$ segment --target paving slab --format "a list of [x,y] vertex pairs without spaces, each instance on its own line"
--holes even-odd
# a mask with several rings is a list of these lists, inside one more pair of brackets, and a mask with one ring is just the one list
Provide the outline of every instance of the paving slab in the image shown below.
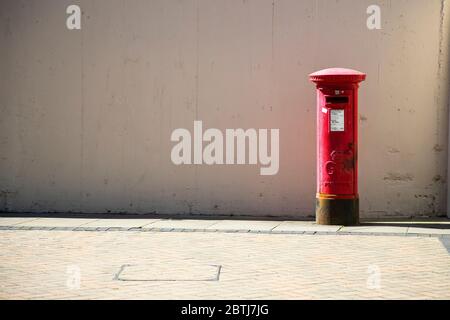
[[407,230],[407,234],[437,234],[450,235],[450,229],[446,229],[430,228],[422,227],[424,228],[414,227],[409,227]]
[[222,220],[204,229],[211,230],[226,230],[247,231],[270,231],[281,223],[278,221],[262,221],[240,220]]
[[430,225],[441,225],[446,228],[450,228],[450,219],[439,219],[417,220],[397,220],[393,221],[382,219],[383,220],[380,219],[371,221],[363,220],[361,224],[380,225],[393,226],[400,225],[398,226],[411,225],[422,225],[426,227]]
[[164,219],[151,224],[144,227],[149,228],[170,229],[168,228],[175,229],[204,229],[220,221],[218,220],[207,220],[175,219]]
[[22,228],[27,230],[34,227],[41,228],[65,228],[69,230],[75,228],[82,230],[86,228],[111,230],[115,228],[119,230],[136,229],[148,230],[155,229],[162,231],[180,230],[184,231],[195,230],[237,232],[248,232],[303,233],[312,233],[316,232],[323,233],[378,234],[431,236],[435,235],[450,236],[450,228],[447,220],[439,221],[412,221],[395,223],[383,221],[364,223],[359,226],[351,227],[318,225],[313,221],[287,221],[233,220],[189,219],[168,219],[156,218],[152,219],[120,218],[80,218],[72,217],[68,218],[30,217],[0,217],[0,227],[7,228]]
[[314,222],[310,221],[285,221],[272,230],[274,231],[281,232],[336,232],[343,226],[329,226],[319,225]]
[[13,225],[19,227],[79,227],[91,222],[98,220],[96,219],[74,218],[40,218],[36,219],[32,219],[15,225]]
[[0,226],[13,226],[22,223],[27,222],[38,219],[39,218],[25,218],[7,217],[0,217]]
[[85,227],[95,227],[112,228],[116,227],[127,228],[137,228],[146,226],[151,225],[158,221],[160,221],[160,219],[100,219],[93,221],[82,226]]
[[407,226],[374,226],[370,225],[372,226],[361,226],[347,227],[343,227],[338,231],[340,232],[351,233],[377,233],[396,234],[406,235],[408,228]]

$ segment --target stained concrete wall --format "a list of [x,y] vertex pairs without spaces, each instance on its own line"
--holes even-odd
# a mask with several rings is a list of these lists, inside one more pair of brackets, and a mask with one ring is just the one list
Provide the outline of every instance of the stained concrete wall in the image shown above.
[[[437,215],[446,212],[447,141],[449,2],[442,0],[395,0],[389,1],[333,0],[226,0],[135,0],[31,1],[1,0],[0,8],[0,210],[23,212],[106,212],[276,215],[307,216],[313,214],[315,191],[315,92],[306,76],[311,72],[333,65],[365,71],[369,76],[360,88],[360,190],[362,215],[366,217],[401,215]],[[274,176],[259,176],[259,166],[175,166],[171,161],[171,132],[178,127],[192,129],[194,120],[202,120],[206,128],[280,128],[280,172]],[[66,6],[77,3],[83,9],[82,30],[66,29]],[[382,12],[382,30],[368,30],[366,8],[372,4],[380,5]]]

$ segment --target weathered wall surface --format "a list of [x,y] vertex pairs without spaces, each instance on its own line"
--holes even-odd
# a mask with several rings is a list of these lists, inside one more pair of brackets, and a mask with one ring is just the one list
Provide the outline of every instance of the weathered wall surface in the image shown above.
[[[449,1],[407,0],[378,1],[344,0],[245,0],[241,1],[197,0],[133,0],[31,1],[1,0],[0,9],[0,210],[25,212],[109,212],[276,215],[307,216],[313,214],[315,193],[315,92],[306,75],[314,71],[335,65],[365,71],[369,75],[360,92],[360,188],[362,217],[398,215],[437,215],[446,212],[447,137]],[[276,176],[259,176],[259,166],[175,166],[170,159],[172,131],[177,128],[193,129],[193,120],[202,120],[205,128],[280,128],[280,171]],[[77,3],[83,9],[82,30],[66,29],[66,6]],[[382,30],[368,30],[366,8],[377,3],[382,9]]]

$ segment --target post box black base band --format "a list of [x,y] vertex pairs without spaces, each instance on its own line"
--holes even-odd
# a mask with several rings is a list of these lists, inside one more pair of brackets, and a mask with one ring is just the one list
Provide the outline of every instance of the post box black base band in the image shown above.
[[316,223],[322,225],[336,225],[353,226],[359,224],[359,199],[328,199],[317,197],[316,200]]

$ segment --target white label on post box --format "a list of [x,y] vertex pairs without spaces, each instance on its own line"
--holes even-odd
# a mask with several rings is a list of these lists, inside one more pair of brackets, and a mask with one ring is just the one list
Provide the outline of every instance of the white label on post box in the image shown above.
[[331,110],[330,111],[330,130],[333,132],[341,132],[345,131],[345,119],[344,110],[342,109],[333,109]]

